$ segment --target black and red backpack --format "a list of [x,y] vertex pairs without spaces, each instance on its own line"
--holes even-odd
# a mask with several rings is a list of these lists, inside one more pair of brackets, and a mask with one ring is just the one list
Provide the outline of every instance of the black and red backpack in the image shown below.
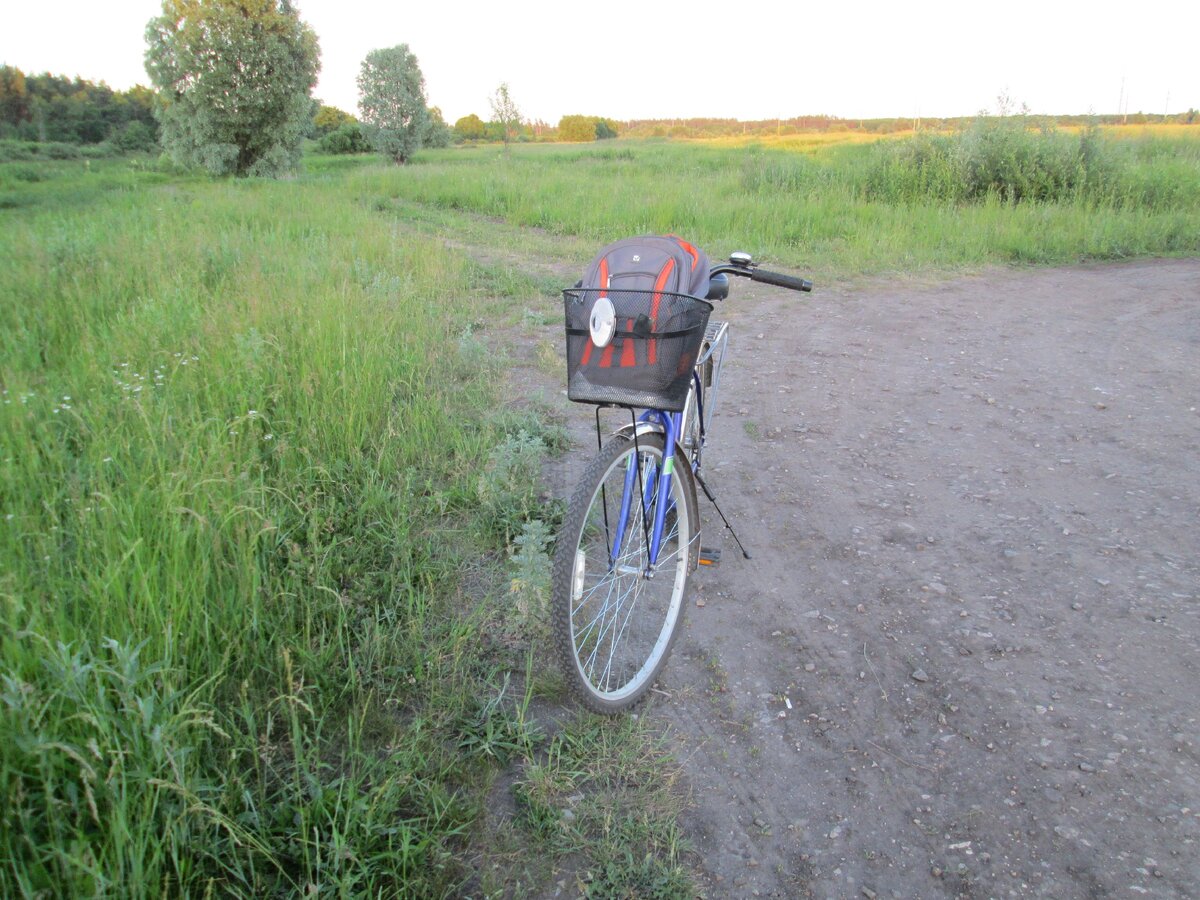
[[603,248],[587,267],[581,286],[585,289],[634,290],[662,291],[705,298],[709,287],[709,260],[702,251],[676,235],[631,237],[616,241]]
[[574,401],[681,411],[711,306],[705,299],[710,283],[708,258],[702,251],[676,235],[625,238],[603,248],[586,268],[584,277],[575,289],[564,292],[566,307],[568,397]]

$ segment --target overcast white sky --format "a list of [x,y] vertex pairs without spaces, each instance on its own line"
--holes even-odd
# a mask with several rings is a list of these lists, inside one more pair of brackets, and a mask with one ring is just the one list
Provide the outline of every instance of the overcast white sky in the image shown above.
[[[585,3],[530,0],[478,3],[449,0],[415,3],[356,0],[296,0],[302,16],[318,32],[323,66],[315,96],[351,112],[357,112],[356,73],[369,50],[407,42],[422,64],[430,105],[439,105],[450,122],[470,112],[489,118],[488,96],[505,80],[525,117],[556,123],[563,114],[578,113],[623,119],[706,116],[757,119],[823,113],[845,117],[958,116],[993,107],[1001,90],[1040,113],[1117,112],[1123,95],[1128,112],[1200,109],[1200,2],[1154,0],[1110,6],[1102,2],[933,2],[843,3],[617,0]],[[116,89],[149,82],[142,66],[145,23],[162,9],[156,0],[14,2],[0,16],[0,61],[30,72],[48,71],[105,81]]]

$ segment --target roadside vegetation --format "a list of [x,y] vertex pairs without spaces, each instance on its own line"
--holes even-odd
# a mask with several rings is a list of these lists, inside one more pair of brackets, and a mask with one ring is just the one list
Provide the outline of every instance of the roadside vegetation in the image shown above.
[[296,181],[207,179],[143,157],[119,160],[16,158],[0,164],[0,224],[6,236],[0,279],[0,729],[0,894],[519,896],[553,884],[593,896],[694,896],[675,816],[682,801],[665,745],[642,720],[600,721],[561,710],[562,687],[542,656],[547,558],[559,511],[537,484],[542,459],[563,448],[562,432],[535,401],[511,395],[502,333],[554,314],[553,282],[506,257],[527,247],[574,260],[580,250],[630,233],[680,231],[715,256],[742,248],[829,279],[861,273],[1200,252],[1200,141],[1189,136],[1117,141],[1093,132],[1043,133],[988,123],[960,134],[795,152],[777,148],[621,141],[599,147],[426,150],[402,170],[370,158],[312,156]]

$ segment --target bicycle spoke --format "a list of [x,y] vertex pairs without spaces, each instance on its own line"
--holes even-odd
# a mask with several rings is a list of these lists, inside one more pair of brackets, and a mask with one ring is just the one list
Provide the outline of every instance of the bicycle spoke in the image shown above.
[[[611,632],[611,625],[615,624],[624,600],[619,597],[618,602],[605,608],[604,612],[612,611],[612,617],[605,624],[596,640],[596,644],[589,657],[586,668],[590,677],[593,670],[595,658],[604,644],[605,634]],[[629,592],[636,588],[636,583],[633,583],[625,594],[627,597]],[[610,651],[610,663],[611,661],[611,649]]]
[[[669,649],[687,581],[686,553],[692,525],[691,512],[682,477],[670,480],[668,497],[660,495],[663,461],[661,436],[650,434],[635,448],[630,441],[619,440],[609,444],[603,466],[594,473],[585,500],[573,500],[575,521],[566,528],[573,537],[556,560],[556,601],[565,617],[564,652],[583,695],[621,708],[643,694],[656,676]],[[659,542],[659,558],[651,570],[649,556],[654,521],[661,503],[669,505]]]

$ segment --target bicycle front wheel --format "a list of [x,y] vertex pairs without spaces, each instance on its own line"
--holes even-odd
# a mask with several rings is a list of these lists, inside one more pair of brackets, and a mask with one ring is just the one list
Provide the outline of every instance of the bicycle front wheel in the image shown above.
[[628,709],[643,699],[658,677],[669,654],[682,619],[684,595],[696,560],[698,524],[688,466],[676,456],[657,563],[651,568],[649,538],[659,498],[658,486],[663,467],[663,436],[651,433],[633,441],[623,436],[610,441],[588,467],[569,504],[555,554],[552,587],[552,611],[557,650],[572,693],[590,710],[608,715]]

